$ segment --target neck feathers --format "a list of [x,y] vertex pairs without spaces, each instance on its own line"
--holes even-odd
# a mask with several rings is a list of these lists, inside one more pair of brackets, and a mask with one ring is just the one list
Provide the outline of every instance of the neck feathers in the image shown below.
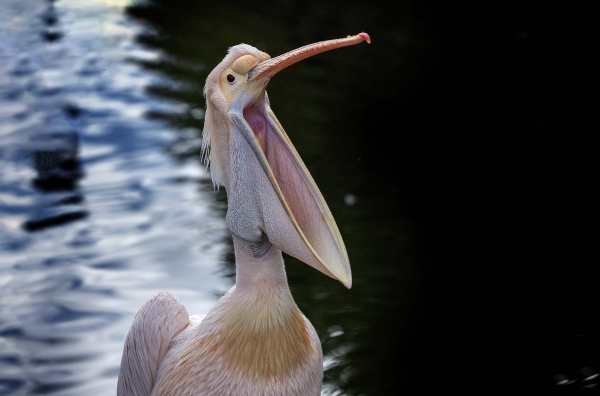
[[310,357],[317,354],[305,319],[296,305],[288,291],[287,295],[269,285],[261,285],[254,298],[242,297],[237,304],[233,304],[225,310],[222,324],[221,345],[226,356],[226,360],[251,376],[278,377],[289,375],[295,369],[309,363]]
[[224,306],[221,331],[221,343],[228,360],[249,374],[278,377],[289,373],[294,369],[308,363],[306,360],[317,354],[308,323],[294,301],[288,286],[281,252],[273,246],[263,258],[253,258],[236,246],[237,281],[236,290],[232,293],[228,304]]
[[279,394],[303,396],[320,394],[322,378],[322,355],[320,343],[313,327],[300,311],[294,301],[287,285],[281,252],[273,248],[261,259],[250,259],[236,248],[237,276],[238,283],[223,297],[199,325],[186,328],[172,344],[167,357],[161,365],[161,371],[153,395],[178,395],[180,389],[194,389],[194,394],[213,395],[232,395],[249,396]]

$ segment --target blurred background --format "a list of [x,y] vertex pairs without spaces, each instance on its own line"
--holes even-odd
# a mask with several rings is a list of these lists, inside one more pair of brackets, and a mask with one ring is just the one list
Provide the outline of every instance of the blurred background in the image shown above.
[[156,291],[171,290],[193,314],[206,313],[233,283],[235,271],[230,236],[225,225],[226,202],[224,190],[216,191],[199,159],[205,105],[202,90],[207,75],[233,45],[246,42],[274,56],[314,42],[368,31],[373,42],[321,54],[277,74],[268,89],[272,107],[319,186],[339,226],[349,254],[354,282],[351,290],[287,256],[286,267],[294,299],[319,333],[325,356],[324,395],[428,394],[449,390],[476,394],[502,389],[565,393],[595,390],[598,382],[600,339],[594,315],[598,290],[584,249],[593,240],[580,225],[587,212],[581,208],[589,187],[577,177],[593,163],[578,147],[587,143],[573,138],[569,91],[574,75],[566,73],[571,45],[555,11],[521,2],[479,5],[420,0],[378,1],[318,1],[55,0],[1,0],[0,5],[0,395],[114,395],[124,339],[137,309]]

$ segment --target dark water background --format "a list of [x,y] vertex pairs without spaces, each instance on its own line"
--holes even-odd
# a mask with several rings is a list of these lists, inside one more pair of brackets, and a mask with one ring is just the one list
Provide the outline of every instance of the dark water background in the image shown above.
[[0,8],[0,395],[114,395],[123,342],[135,312],[156,290],[172,290],[192,314],[205,313],[232,284],[234,271],[230,237],[224,223],[226,195],[214,191],[199,158],[204,112],[202,89],[206,76],[232,45],[244,42],[276,56],[301,45],[367,31],[374,42],[319,55],[278,74],[268,87],[272,107],[316,180],[340,228],[351,261],[354,281],[352,291],[293,259],[286,259],[290,287],[298,304],[317,329],[326,355],[324,395],[428,394],[446,390],[482,394],[499,389],[568,392],[597,391],[600,345],[595,309],[598,295],[584,247],[592,240],[579,226],[581,189],[573,171],[589,166],[563,126],[568,117],[564,58],[555,54],[571,44],[548,11],[521,3],[474,7],[435,1],[345,2],[278,1],[274,2],[155,0],[133,4],[126,0],[2,0]]

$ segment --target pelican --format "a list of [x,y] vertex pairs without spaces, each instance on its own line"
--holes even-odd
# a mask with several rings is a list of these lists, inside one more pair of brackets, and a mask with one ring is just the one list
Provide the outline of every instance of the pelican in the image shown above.
[[361,34],[307,45],[274,58],[249,45],[242,44],[231,47],[225,57],[207,77],[204,92],[207,106],[204,129],[204,147],[213,183],[226,189],[228,202],[226,222],[232,235],[236,265],[236,283],[206,315],[189,315],[184,307],[170,292],[159,292],[143,305],[135,317],[124,345],[117,390],[118,396],[217,395],[221,396],[298,395],[320,395],[323,376],[322,351],[316,330],[295,304],[287,282],[282,251],[350,287],[352,282],[348,256],[338,228],[318,188],[271,108],[266,91],[267,84],[276,73],[288,66],[316,54],[370,40],[368,33]]

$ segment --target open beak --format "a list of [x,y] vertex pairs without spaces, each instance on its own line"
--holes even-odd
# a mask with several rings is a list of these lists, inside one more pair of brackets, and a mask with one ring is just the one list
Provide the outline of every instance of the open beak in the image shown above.
[[[241,132],[269,180],[273,190],[260,193],[263,202],[271,202],[261,212],[274,211],[273,199],[280,201],[284,211],[279,215],[264,216],[265,232],[273,245],[317,269],[327,275],[342,282],[349,289],[352,283],[351,271],[348,256],[341,235],[330,211],[316,184],[269,105],[267,100],[264,106],[252,106],[244,109],[242,114],[230,114],[231,118],[237,130]],[[250,70],[248,80],[269,79],[280,70],[310,56],[326,51],[371,40],[365,32],[342,39],[331,40],[305,46],[272,59],[260,63]]]

